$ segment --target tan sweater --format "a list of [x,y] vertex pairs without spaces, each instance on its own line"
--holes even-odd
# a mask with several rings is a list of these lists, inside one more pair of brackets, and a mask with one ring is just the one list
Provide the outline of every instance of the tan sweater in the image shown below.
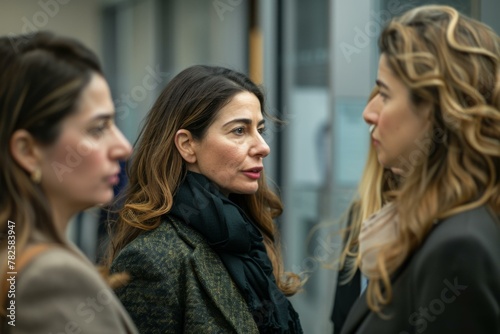
[[119,301],[103,280],[90,262],[65,249],[54,247],[43,252],[26,265],[16,283],[16,316],[15,327],[7,326],[8,331],[13,334],[36,333],[90,333],[94,334],[105,333],[138,333],[132,321]]

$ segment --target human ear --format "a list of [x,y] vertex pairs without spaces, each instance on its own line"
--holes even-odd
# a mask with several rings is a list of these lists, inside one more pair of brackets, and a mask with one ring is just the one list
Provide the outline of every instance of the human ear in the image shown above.
[[179,152],[183,158],[187,163],[196,163],[196,152],[194,148],[195,142],[193,137],[190,131],[183,129],[181,129],[176,132],[175,137],[175,144]]
[[39,146],[36,142],[32,135],[27,131],[23,129],[19,129],[14,132],[10,140],[9,146],[11,154],[13,158],[28,174],[32,175],[33,173],[38,172],[40,168],[41,152]]

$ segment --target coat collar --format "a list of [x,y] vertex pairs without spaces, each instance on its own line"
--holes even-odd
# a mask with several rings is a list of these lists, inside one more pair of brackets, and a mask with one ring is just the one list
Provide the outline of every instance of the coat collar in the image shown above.
[[249,333],[258,333],[258,329],[245,301],[217,254],[213,251],[200,234],[187,226],[169,217],[172,224],[178,232],[180,237],[193,247],[193,251],[191,261],[193,268],[202,287],[226,319],[231,325],[236,333],[248,333],[249,328],[254,329]]
[[[434,224],[420,245],[404,262],[391,278],[391,285],[394,286],[397,281],[409,265],[412,259],[419,251],[424,246],[426,241],[436,228],[441,228],[448,222],[449,225],[456,226],[459,220],[469,219],[474,220],[484,220],[490,218],[497,222],[500,221],[500,217],[487,206],[480,206],[480,207],[467,211],[458,214],[447,218],[442,221],[439,221]],[[341,334],[353,333],[356,332],[359,327],[371,313],[366,301],[366,289],[361,296],[356,301],[350,311],[343,328]]]
[[254,327],[255,332],[258,333],[256,325],[245,301],[218,257],[211,249],[208,253],[205,249],[200,247],[195,250],[193,254],[192,261],[194,269],[201,284],[207,293],[218,307],[221,312],[237,333],[241,332],[242,328],[246,328],[245,332],[250,328]]
[[[341,334],[354,333],[361,324],[372,312],[367,303],[366,298],[366,294],[368,289],[364,289],[366,290],[361,294],[353,305],[350,311],[346,320],[343,328]],[[395,284],[400,277],[406,270],[415,254],[415,251],[409,255],[391,277],[391,285],[393,289]],[[426,239],[424,239],[423,244]]]
[[355,331],[363,321],[367,317],[371,311],[367,305],[366,296],[366,288],[365,290],[356,301],[353,305],[345,322],[342,330],[341,334],[354,333]]
[[[343,328],[341,334],[348,333],[354,333],[361,324],[372,312],[368,306],[366,298],[366,294],[368,289],[366,288],[354,304],[349,313]],[[412,259],[415,253],[411,253],[402,264],[395,272],[391,277],[391,285],[393,289],[395,284],[400,277],[405,271]]]

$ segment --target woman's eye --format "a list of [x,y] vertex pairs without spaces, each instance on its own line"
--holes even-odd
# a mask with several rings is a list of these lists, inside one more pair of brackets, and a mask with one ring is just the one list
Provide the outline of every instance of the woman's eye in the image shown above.
[[380,97],[381,97],[383,102],[387,102],[386,101],[388,98],[388,96],[384,93],[379,92]]
[[100,125],[90,129],[89,131],[92,136],[98,137],[102,135],[109,127],[111,122],[101,123]]
[[105,128],[103,127],[95,127],[97,128],[92,128],[90,131],[91,134],[95,136],[103,135],[101,134],[104,132]]
[[259,128],[258,131],[261,135],[265,135],[267,130],[267,128],[263,127],[261,128]]
[[235,129],[234,128],[233,133],[235,133],[236,135],[240,135],[244,134],[244,128],[242,127],[240,127]]

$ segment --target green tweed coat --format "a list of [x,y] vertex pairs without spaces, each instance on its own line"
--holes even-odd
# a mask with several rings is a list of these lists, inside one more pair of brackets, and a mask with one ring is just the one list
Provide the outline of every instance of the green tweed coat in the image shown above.
[[140,332],[144,334],[165,333],[259,333],[256,324],[243,297],[238,290],[220,259],[199,233],[183,223],[167,219],[154,230],[143,233],[124,248],[114,260],[111,268],[112,272],[126,271],[132,276],[128,285],[115,292],[133,319]]

